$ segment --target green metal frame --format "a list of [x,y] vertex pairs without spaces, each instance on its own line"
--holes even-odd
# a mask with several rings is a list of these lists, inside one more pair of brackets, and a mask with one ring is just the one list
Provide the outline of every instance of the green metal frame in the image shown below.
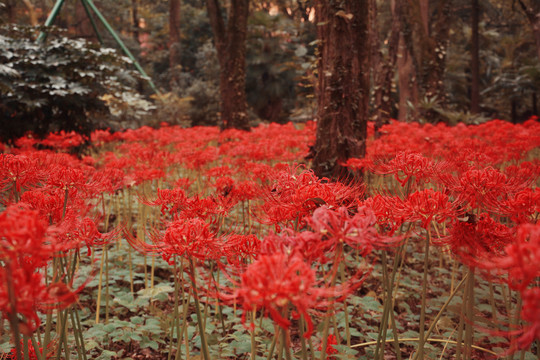
[[[86,13],[89,18],[100,43],[104,43],[98,31],[95,21],[91,15],[90,10],[94,12],[94,13],[116,42],[127,56],[134,64],[135,68],[139,71],[148,82],[156,94],[160,95],[160,93],[150,77],[147,74],[131,52],[111,26],[103,15],[95,5],[92,0],[81,0]],[[57,16],[60,12],[65,0],[57,0],[50,14],[44,24],[46,27],[51,26]],[[47,34],[45,31],[41,31],[36,41],[41,42],[45,41]]]

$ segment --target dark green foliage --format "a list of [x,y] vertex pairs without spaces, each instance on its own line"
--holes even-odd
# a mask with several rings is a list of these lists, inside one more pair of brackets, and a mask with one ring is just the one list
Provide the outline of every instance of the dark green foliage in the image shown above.
[[0,116],[2,120],[0,127],[0,140],[7,141],[21,136],[30,131],[39,136],[58,130],[74,131],[88,135],[93,129],[107,126],[107,121],[121,113],[121,109],[129,107],[133,111],[140,109],[144,112],[150,108],[149,103],[140,98],[139,94],[133,91],[141,77],[132,68],[130,60],[117,54],[113,49],[103,48],[80,39],[69,39],[56,30],[49,34],[46,43],[38,44],[34,39],[39,29],[28,27],[11,26],[0,28]]
[[[286,122],[292,110],[304,100],[302,96],[298,94],[301,90],[297,84],[304,82],[304,77],[314,61],[313,48],[308,45],[314,39],[314,32],[309,22],[296,24],[290,19],[282,15],[271,15],[263,11],[258,11],[251,14],[249,22],[249,33],[247,61],[246,86],[249,104],[259,118],[275,122]],[[312,94],[309,90],[304,95]]]

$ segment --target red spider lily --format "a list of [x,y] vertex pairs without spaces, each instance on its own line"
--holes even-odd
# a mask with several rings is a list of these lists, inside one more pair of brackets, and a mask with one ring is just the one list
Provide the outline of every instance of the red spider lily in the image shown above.
[[143,253],[160,253],[164,260],[173,265],[176,257],[194,258],[199,260],[212,259],[216,259],[220,257],[221,246],[218,242],[215,232],[210,229],[210,225],[203,220],[198,218],[190,219],[178,219],[170,223],[163,234],[150,234],[153,244],[149,244],[141,240],[134,237],[126,231],[123,231],[127,239],[134,248]]
[[382,163],[378,164],[374,164],[374,172],[381,174],[393,174],[396,180],[403,186],[413,177],[416,183],[427,182],[434,176],[435,170],[435,165],[433,161],[423,156],[422,154],[405,151],[396,154],[395,158],[391,160],[386,164]]
[[496,209],[499,214],[510,216],[513,221],[519,224],[530,222],[534,214],[540,212],[540,188],[530,189],[528,188],[518,192],[506,200],[501,201]]
[[221,250],[223,254],[227,259],[228,263],[234,266],[238,266],[247,263],[259,255],[261,241],[254,235],[247,235],[233,234],[228,236]]
[[122,227],[118,227],[118,228],[106,233],[100,233],[94,220],[89,218],[85,218],[81,221],[80,221],[77,227],[74,231],[74,237],[80,241],[85,243],[88,249],[88,253],[90,256],[92,247],[101,247],[110,243],[117,238],[122,231]]
[[490,209],[497,208],[499,202],[509,195],[517,192],[525,188],[526,184],[516,184],[512,181],[503,173],[495,169],[490,167],[483,169],[470,169],[462,174],[458,179],[448,177],[440,179],[456,197],[456,202],[466,205],[473,209],[489,208]]
[[502,255],[505,247],[511,241],[513,234],[513,230],[494,220],[485,212],[477,216],[470,214],[466,214],[465,222],[460,219],[454,220],[449,228],[449,236],[436,241],[436,243],[449,245],[453,253],[459,257],[464,263],[472,267],[486,268],[488,259]]
[[504,248],[504,252],[500,257],[489,259],[486,263],[486,268],[508,273],[507,282],[512,288],[523,292],[536,278],[540,277],[540,224],[522,224],[517,229],[515,240],[514,240]]
[[78,146],[82,144],[85,140],[81,135],[73,131],[67,133],[63,130],[56,133],[52,133],[48,134],[46,138],[40,142],[42,145],[49,146],[56,149],[66,149]]
[[38,210],[43,219],[48,219],[51,224],[60,222],[62,218],[63,214],[64,201],[65,191],[58,189],[35,189],[27,191],[21,196],[21,202],[30,205],[33,210]]
[[8,261],[22,257],[31,258],[33,262],[39,263],[48,260],[52,255],[55,250],[53,239],[49,238],[47,224],[41,216],[38,211],[29,209],[28,205],[20,205],[16,204],[8,207],[4,212],[0,213],[0,260]]
[[402,239],[383,236],[378,233],[375,227],[377,220],[373,211],[367,207],[360,207],[354,215],[350,214],[347,208],[341,207],[336,210],[332,210],[325,206],[322,206],[314,211],[313,215],[307,220],[312,229],[323,237],[324,241],[320,242],[325,248],[321,250],[323,254],[334,250],[339,243],[344,243],[355,249],[360,251],[362,256],[368,255],[375,249],[386,248],[394,246]]
[[271,189],[268,193],[262,195],[265,202],[259,209],[265,214],[262,222],[273,224],[289,224],[293,221],[297,221],[302,226],[305,217],[309,215],[318,207],[322,205],[327,205],[332,207],[345,206],[355,206],[362,195],[363,197],[363,187],[359,185],[348,186],[341,183],[328,182],[328,179],[320,179],[310,170],[303,171],[296,175],[294,174],[297,168],[292,168],[288,171],[282,171],[277,174]]
[[93,173],[91,178],[90,183],[96,184],[96,191],[99,193],[107,192],[109,193],[113,193],[129,185],[126,181],[127,178],[125,174],[122,170],[114,168],[105,168],[103,169],[97,170]]
[[[47,290],[41,274],[36,272],[34,266],[29,266],[24,263],[11,262],[0,268],[0,312],[7,318],[14,312],[24,317],[25,321],[19,321],[20,331],[29,336],[35,329],[39,327],[40,320],[37,314],[38,305],[44,303],[47,298]],[[14,286],[11,290],[14,295],[16,300],[15,308],[13,310],[9,300],[8,277],[9,275]]]
[[[334,334],[329,334],[327,340],[327,346],[326,350],[327,358],[328,359],[330,360],[335,359],[334,354],[338,354],[340,352],[336,349],[335,349],[333,345],[338,345],[337,338]],[[322,341],[317,350],[322,351]]]
[[382,228],[391,235],[405,222],[405,208],[404,201],[398,197],[375,195],[365,200],[363,204],[373,211],[377,219],[377,221]]
[[408,222],[420,221],[423,228],[427,229],[431,222],[434,221],[441,223],[449,219],[455,218],[457,214],[454,204],[450,202],[448,196],[440,192],[430,189],[420,190],[409,195],[406,201],[401,208],[395,209],[399,212],[401,212],[401,217],[406,219]]
[[292,254],[300,254],[300,256],[308,262],[313,262],[318,261],[322,264],[334,259],[332,256],[329,260],[329,254],[322,253],[321,250],[325,247],[320,245],[322,238],[321,234],[309,231],[295,232],[291,229],[285,229],[278,234],[272,232],[263,239],[260,246],[260,255],[272,255],[277,253]]
[[306,319],[307,329],[304,335],[307,339],[312,335],[313,325],[309,311],[320,307],[335,297],[342,295],[338,290],[319,287],[315,275],[315,271],[298,256],[282,254],[262,255],[252,264],[247,267],[246,271],[242,274],[240,287],[236,289],[232,297],[240,301],[244,310],[242,321],[245,322],[245,317],[248,312],[255,310],[262,310],[284,329],[288,329],[291,323],[288,317],[288,308],[298,315],[302,315]]
[[521,319],[527,323],[523,329],[517,333],[521,335],[517,340],[519,350],[520,349],[528,349],[535,340],[540,341],[540,305],[540,287],[533,287],[535,288],[527,289],[522,292],[522,302]]
[[90,134],[90,141],[93,145],[94,146],[99,146],[105,143],[112,142],[114,139],[113,133],[112,135],[108,128],[107,130],[96,130]]
[[36,159],[23,155],[0,154],[0,192],[4,192],[11,186],[20,195],[23,189],[26,189],[40,182],[44,176],[44,172]]
[[47,185],[65,190],[77,190],[72,194],[68,194],[72,197],[81,191],[88,194],[96,193],[99,189],[98,184],[90,182],[88,176],[80,169],[62,165],[53,166],[49,171],[49,176],[47,180]]
[[[16,313],[24,316],[25,322],[21,323],[21,331],[28,335],[39,326],[40,321],[36,312],[41,305],[59,305],[63,307],[75,302],[76,296],[64,283],[54,283],[47,286],[43,280],[43,276],[36,271],[47,262],[58,249],[57,238],[52,236],[53,232],[36,210],[30,210],[27,206],[13,205],[0,214],[0,259],[4,265],[0,270],[0,311],[6,314]],[[15,309],[13,309],[8,295],[11,290],[16,300]],[[10,281],[13,285],[12,289],[7,289]]]
[[139,197],[140,201],[145,204],[151,206],[161,206],[161,212],[163,216],[167,213],[173,215],[184,209],[188,206],[188,199],[185,192],[182,188],[170,189],[163,189],[157,188],[157,200],[151,201],[142,196]]

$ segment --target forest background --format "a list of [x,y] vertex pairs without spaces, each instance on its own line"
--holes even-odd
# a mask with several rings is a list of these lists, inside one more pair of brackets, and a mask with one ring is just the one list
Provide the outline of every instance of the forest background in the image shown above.
[[[540,80],[539,2],[525,0],[383,1],[369,0],[369,29],[361,40],[369,58],[369,119],[385,123],[391,118],[407,121],[458,123],[478,123],[495,118],[519,122],[538,114],[538,92]],[[140,104],[144,99],[149,100],[154,91],[142,79],[130,84],[142,97],[124,98],[114,104],[126,108],[136,103],[142,111],[120,112],[101,112],[108,126],[115,128],[137,127],[143,124],[156,125],[163,121],[188,125],[220,125],[220,62],[212,30],[212,20],[205,2],[194,0],[149,1],[145,0],[120,0],[116,1],[94,1],[162,94],[160,103],[154,95],[153,104]],[[247,22],[245,85],[249,124],[254,125],[261,121],[281,122],[312,120],[316,115],[317,48],[319,43],[314,1],[304,0],[250,1]],[[81,1],[67,1],[53,24],[68,31],[61,36],[84,39],[120,50],[114,39],[93,14],[97,29],[97,36]],[[56,2],[49,0],[5,0],[0,3],[0,19],[5,33],[16,25],[42,25]],[[209,1],[217,4],[224,15],[241,1]],[[100,100],[114,102],[110,98],[101,96]],[[5,80],[6,75],[0,68],[0,76]]]

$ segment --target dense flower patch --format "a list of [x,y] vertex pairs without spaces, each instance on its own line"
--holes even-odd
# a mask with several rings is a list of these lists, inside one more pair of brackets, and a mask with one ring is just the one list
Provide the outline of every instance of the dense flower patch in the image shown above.
[[[538,351],[540,336],[540,223],[539,156],[540,124],[534,118],[519,126],[496,120],[477,126],[418,125],[395,122],[381,129],[382,137],[369,139],[365,159],[348,159],[347,166],[364,172],[364,184],[318,179],[303,161],[314,138],[314,124],[262,125],[250,132],[205,127],[183,128],[165,125],[159,129],[144,128],[117,133],[93,132],[91,152],[80,159],[67,153],[84,140],[74,134],[52,134],[43,141],[26,136],[0,154],[0,313],[9,323],[14,358],[23,353],[42,359],[67,351],[87,355],[88,340],[83,335],[90,325],[78,319],[78,295],[91,291],[84,286],[95,279],[100,284],[93,305],[97,324],[115,308],[107,302],[105,310],[100,297],[109,255],[126,239],[137,252],[166,260],[174,291],[162,312],[167,332],[154,350],[163,354],[200,353],[203,358],[273,357],[327,358],[345,354],[381,358],[387,355],[422,358],[431,341],[446,341],[455,345],[451,352],[460,358],[475,358],[474,351],[509,353],[520,350]],[[407,275],[407,259],[418,255],[415,324],[402,321],[396,301],[403,291],[399,277]],[[447,306],[429,306],[435,301],[428,288],[436,268],[447,269],[447,302],[460,293],[459,312],[449,314]],[[369,291],[381,307],[372,320],[359,319],[363,298]],[[250,349],[228,353],[219,343],[230,343],[239,331],[246,334]],[[455,324],[452,332],[433,340],[434,330],[443,314]],[[506,338],[502,346],[476,342],[479,332]],[[154,261],[144,268],[144,288],[154,288]],[[377,330],[372,344],[357,324],[363,321]],[[475,286],[480,283],[489,285],[491,297],[476,293]],[[406,341],[412,330],[416,344],[411,348],[401,344]],[[189,334],[181,328],[192,321],[198,326]],[[81,264],[89,264],[91,273],[81,273]],[[136,286],[131,273],[130,288],[134,296]],[[131,255],[124,265],[132,271]],[[269,320],[276,326],[260,327]],[[44,344],[38,352],[29,348]]]

